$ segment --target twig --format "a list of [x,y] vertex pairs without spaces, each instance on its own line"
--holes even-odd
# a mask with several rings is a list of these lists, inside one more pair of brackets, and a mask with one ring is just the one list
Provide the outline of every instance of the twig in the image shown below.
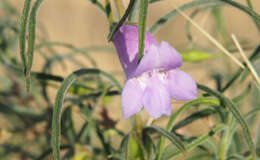
[[233,33],[231,36],[235,44],[239,51],[239,52],[243,58],[249,69],[249,70],[252,74],[259,86],[260,84],[260,79],[252,64],[248,59],[245,54],[235,35]]

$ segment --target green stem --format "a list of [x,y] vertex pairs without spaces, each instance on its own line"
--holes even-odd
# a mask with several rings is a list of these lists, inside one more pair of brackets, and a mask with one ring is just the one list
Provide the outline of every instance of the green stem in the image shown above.
[[138,135],[140,137],[141,137],[143,128],[144,126],[143,125],[143,121],[141,116],[139,112],[138,115],[137,113],[134,117],[134,129]]
[[230,143],[232,139],[230,135],[234,133],[230,133],[232,132],[231,126],[234,121],[234,119],[232,115],[230,114],[229,114],[227,119],[227,123],[225,124],[229,127],[225,130],[224,131],[224,132],[221,138],[221,139],[218,158],[220,159],[218,160],[226,160],[227,153],[229,148]]
[[141,114],[142,113],[137,113],[134,117],[134,135],[136,136],[138,143],[139,144],[142,151],[144,160],[147,160],[148,155],[146,151],[146,149],[143,143],[142,138],[142,134],[144,126],[143,120]]

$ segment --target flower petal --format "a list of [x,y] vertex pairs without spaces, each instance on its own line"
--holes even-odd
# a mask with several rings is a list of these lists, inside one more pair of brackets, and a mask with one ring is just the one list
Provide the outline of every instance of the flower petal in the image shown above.
[[150,71],[156,69],[163,69],[167,70],[171,69],[175,69],[181,66],[182,64],[182,58],[180,54],[172,47],[166,42],[162,41],[160,45],[161,46],[151,45],[150,47],[146,54],[143,57],[133,76],[137,76],[145,72]]
[[196,99],[197,97],[197,88],[196,81],[190,76],[186,73],[180,70],[171,70],[167,72],[167,81],[170,92],[171,97],[177,100],[189,100]]
[[140,85],[136,79],[129,79],[126,83],[123,90],[122,95],[122,104],[123,118],[127,118],[131,116],[140,111],[142,107],[142,103],[141,99],[143,94],[143,90]]
[[[137,67],[138,63],[138,27],[134,25],[122,25],[119,29],[115,34],[113,38],[113,41],[117,51],[119,58],[128,79],[133,74]],[[144,55],[150,47],[151,44],[158,45],[158,43],[149,32],[146,32]]]
[[152,76],[144,92],[142,99],[143,105],[145,109],[150,116],[154,118],[158,118],[162,116],[163,114],[168,115],[172,114],[171,113],[171,101],[169,92],[166,87],[163,83],[159,78],[158,76]]

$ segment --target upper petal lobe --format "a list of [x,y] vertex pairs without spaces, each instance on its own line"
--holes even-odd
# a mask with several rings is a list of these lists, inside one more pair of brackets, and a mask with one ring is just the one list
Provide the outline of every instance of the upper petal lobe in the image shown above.
[[[134,25],[122,25],[119,29],[115,34],[113,38],[113,41],[115,46],[121,63],[128,79],[129,79],[136,69],[138,64],[138,27]],[[158,45],[158,43],[149,32],[146,32],[145,44],[144,55],[147,51],[149,47],[150,49],[150,45]]]
[[181,66],[182,64],[182,58],[180,54],[172,47],[166,42],[162,41],[164,42],[161,42],[160,46],[152,45],[150,47],[146,54],[143,57],[134,74],[134,76],[137,76],[145,72],[157,69],[157,70],[160,69],[164,70],[175,69]]

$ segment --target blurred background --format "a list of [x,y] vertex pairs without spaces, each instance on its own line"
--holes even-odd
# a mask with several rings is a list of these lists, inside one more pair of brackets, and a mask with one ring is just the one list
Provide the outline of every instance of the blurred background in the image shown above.
[[[107,36],[109,32],[109,24],[104,14],[88,0],[45,0],[38,13],[37,23],[37,45],[43,40],[51,42],[60,42],[65,44],[69,44],[76,48],[88,48],[91,60],[80,54],[74,56],[74,62],[69,58],[63,61],[64,64],[55,64],[47,71],[63,78],[78,69],[85,67],[98,68],[112,74],[123,86],[125,77],[113,45],[107,41]],[[236,71],[238,67],[219,50],[203,35],[194,27],[190,24],[190,34],[193,36],[191,41],[187,36],[187,20],[179,14],[176,17],[169,21],[154,34],[158,41],[167,41],[181,53],[187,54],[191,51],[199,51],[211,56],[205,60],[191,60],[187,59],[182,67],[183,70],[193,76],[197,82],[216,88],[216,76],[222,75],[222,79],[227,80],[230,76],[230,74]],[[251,53],[255,47],[260,43],[260,33],[256,28],[255,24],[249,16],[237,9],[228,5],[224,5],[216,9],[205,9],[196,14],[193,19],[218,40],[236,56],[241,60],[242,59],[231,39],[231,34],[235,35],[241,43],[247,54]],[[60,83],[54,83],[52,87],[47,88],[49,102],[43,102],[41,96],[36,94],[39,88],[35,88],[31,95],[25,92],[22,75],[18,81],[17,77],[4,67],[0,67],[0,89],[4,92],[1,92],[0,107],[4,107],[5,100],[11,103],[15,103],[26,106],[30,106],[37,111],[39,110],[37,102],[32,99],[39,97],[42,109],[54,103],[55,96]],[[5,144],[0,155],[0,159],[27,159],[28,157],[15,154],[25,151],[25,147],[30,147],[30,143],[20,148],[15,146],[23,142],[23,137],[32,143],[34,140],[39,138],[47,124],[46,122],[39,123],[30,130],[24,132],[18,136],[12,135],[16,132],[10,132],[16,125],[6,115],[7,111],[3,111],[0,115],[0,144]],[[10,24],[19,29],[19,20],[23,7],[24,0],[1,0],[0,5],[0,25],[6,24]],[[190,2],[191,0],[166,0],[149,5],[149,10],[147,28],[148,29],[161,17],[178,6]],[[115,96],[100,105],[108,105],[108,119],[116,123],[116,128],[124,132],[129,132],[131,129],[131,121],[122,119],[120,96]],[[207,119],[194,122],[183,129],[178,130],[179,133],[196,136],[206,132],[213,124],[215,120]],[[40,52],[36,50],[32,70],[35,72],[41,72],[46,63]],[[14,57],[19,64],[20,59],[18,43],[18,39],[15,35],[12,44],[8,47],[8,52],[12,52],[10,62]],[[77,131],[84,125],[84,119],[81,114],[79,109],[73,107],[74,126]],[[54,46],[55,54],[64,55],[68,53],[69,49],[61,46]],[[234,88],[227,92],[226,95],[238,95],[237,91],[246,89],[247,85],[241,84],[239,88]],[[260,0],[252,0],[255,12],[260,13]],[[13,92],[21,92],[23,93],[15,93],[20,96],[20,100],[16,95],[3,94],[7,90],[13,90]],[[153,123],[164,126],[167,118],[163,118]],[[173,110],[175,110],[185,102],[173,102]],[[197,8],[195,7],[184,12],[191,16]],[[237,0],[237,2],[246,5],[246,0]],[[54,56],[51,51],[46,52],[46,56]],[[105,112],[101,106],[96,113]],[[248,97],[249,102],[256,99],[253,97]],[[33,144],[29,150],[36,150]],[[125,8],[129,2],[124,0]],[[97,119],[103,120],[98,114]],[[9,154],[8,150],[15,150]],[[249,104],[245,100],[244,105]],[[114,145],[118,146],[120,141]],[[9,116],[13,119],[13,114]],[[43,149],[38,146],[38,150]],[[99,141],[96,145],[100,145]]]
[[[38,21],[40,26],[44,27],[50,41],[64,42],[67,43],[72,44],[80,48],[91,46],[108,46],[113,48],[112,43],[108,43],[106,39],[109,32],[109,24],[104,14],[87,0],[78,0],[74,1],[68,0],[56,0],[54,1],[44,1],[44,2],[38,15]],[[222,7],[223,24],[227,33],[227,38],[230,38],[231,33],[235,34],[241,41],[247,41],[254,45],[260,42],[259,33],[255,25],[249,16],[237,9],[229,6]],[[189,45],[185,29],[187,20],[179,15],[168,22],[155,33],[155,36],[158,41],[167,41],[176,48],[181,51],[189,49]],[[184,0],[180,1],[163,1],[149,6],[149,11],[147,29],[157,20],[162,16],[172,10],[176,6],[192,1],[190,0]],[[109,54],[105,54],[101,52],[98,52],[91,55],[96,61],[100,68],[112,72],[120,72],[121,68],[116,53]],[[216,25],[213,15],[211,14],[212,10],[206,10],[198,15],[193,19],[197,22],[213,35],[217,36]],[[210,46],[213,49],[218,50],[205,37],[192,26],[191,27],[191,31],[197,43],[206,48]],[[20,14],[23,7],[23,0],[8,0],[18,11]],[[257,0],[251,0],[254,6],[254,10],[259,13],[260,11],[260,2]],[[40,58],[35,58],[34,70],[39,69],[41,63]],[[190,67],[196,69],[201,69],[201,65],[195,66]],[[239,3],[246,4],[246,0],[239,0]],[[67,73],[76,69],[71,67],[70,67]],[[64,72],[64,70],[57,68],[60,74]],[[126,8],[129,1],[125,0],[124,2]],[[195,9],[192,9],[186,12],[190,13]]]

